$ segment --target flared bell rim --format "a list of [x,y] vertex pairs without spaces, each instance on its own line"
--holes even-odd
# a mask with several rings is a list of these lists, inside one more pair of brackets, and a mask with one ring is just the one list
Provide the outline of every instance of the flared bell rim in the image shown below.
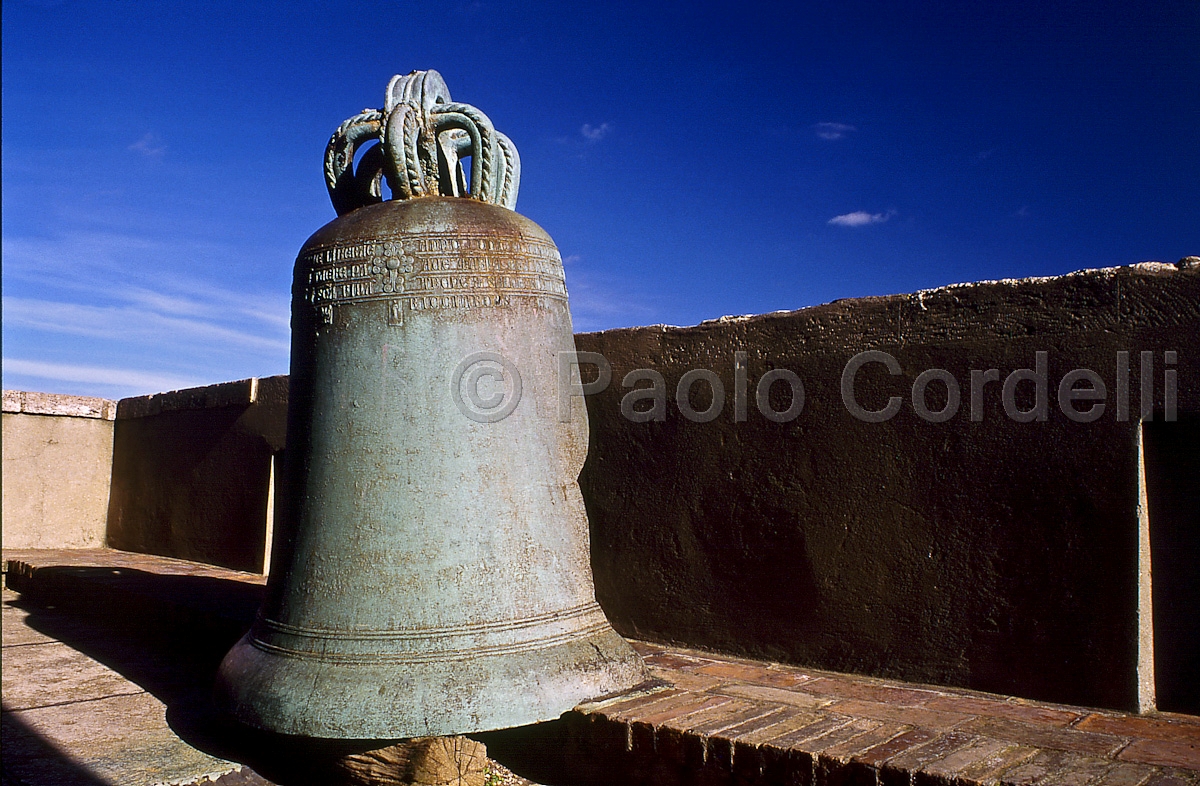
[[328,739],[395,739],[477,733],[553,720],[582,703],[632,690],[652,679],[640,657],[611,627],[543,648],[537,656],[485,655],[467,659],[375,664],[312,659],[271,651],[258,645],[250,632],[229,651],[218,670],[214,696],[220,709],[243,724],[277,734]]

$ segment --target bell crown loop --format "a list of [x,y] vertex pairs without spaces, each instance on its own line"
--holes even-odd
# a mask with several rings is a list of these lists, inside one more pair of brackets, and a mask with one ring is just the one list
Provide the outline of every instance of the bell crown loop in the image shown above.
[[[331,201],[339,217],[363,206],[383,202],[382,183],[385,178],[395,201],[431,196],[445,196],[469,198],[514,209],[520,180],[520,161],[516,148],[505,135],[495,130],[487,115],[470,105],[452,101],[446,83],[437,71],[429,70],[394,76],[387,86],[383,108],[365,110],[341,123],[326,147],[324,174]],[[373,142],[378,143],[366,151],[355,167],[354,160],[359,149]],[[461,159],[472,159],[469,182]]]

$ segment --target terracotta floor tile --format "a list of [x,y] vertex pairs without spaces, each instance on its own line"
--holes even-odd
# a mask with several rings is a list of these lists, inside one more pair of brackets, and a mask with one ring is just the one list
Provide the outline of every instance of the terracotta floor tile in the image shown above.
[[921,769],[923,773],[949,778],[956,775],[964,769],[996,755],[1010,747],[1010,743],[986,738],[978,737],[944,757],[928,764]]
[[1193,786],[1197,783],[1197,779],[1194,773],[1162,771],[1158,771],[1151,775],[1142,786]]
[[734,700],[726,697],[714,696],[703,694],[690,694],[686,700],[672,704],[668,701],[658,705],[651,705],[646,712],[634,712],[625,713],[625,720],[656,726],[662,724],[712,708],[727,704]]
[[791,748],[807,740],[818,737],[852,722],[852,718],[835,714],[825,714],[812,723],[764,741],[762,744],[777,748]]
[[1131,763],[1119,762],[1102,777],[1091,786],[1138,786],[1148,779],[1151,775],[1155,773],[1156,769],[1150,766]]
[[585,712],[600,711],[608,718],[624,718],[627,713],[645,710],[652,705],[671,700],[675,702],[685,700],[689,696],[694,695],[689,692],[676,689],[668,689],[646,694],[642,694],[626,699],[606,704],[601,704],[599,710],[591,710],[592,705],[582,705]]
[[1048,786],[1054,783],[1053,779],[1056,774],[1062,772],[1068,761],[1070,753],[1056,750],[1054,751],[1040,751],[1032,758],[1016,766],[1005,770],[1000,777],[999,783],[1005,786],[1033,786],[1033,784],[1044,784]]
[[831,703],[831,698],[816,696],[796,691],[757,685],[750,685],[738,683],[730,683],[714,688],[712,692],[760,701],[766,701],[809,709],[817,709],[827,706]]
[[972,744],[978,739],[976,735],[960,732],[947,732],[925,744],[894,757],[884,764],[884,769],[893,771],[897,770],[906,771],[918,770],[959,750]]
[[696,670],[712,663],[674,654],[661,652],[653,652],[643,656],[644,661],[649,665],[666,669],[688,672]]
[[782,736],[788,733],[810,725],[820,720],[824,716],[816,712],[805,711],[797,708],[785,708],[784,712],[777,716],[771,716],[774,720],[768,725],[754,731],[744,732],[739,735],[737,743],[741,745],[755,747],[765,742]]
[[928,742],[937,736],[937,732],[929,729],[921,729],[917,728],[903,733],[888,741],[868,749],[858,754],[854,759],[873,766],[877,766],[903,753]]
[[818,754],[830,748],[838,746],[855,739],[878,728],[882,725],[879,721],[861,718],[855,718],[848,723],[829,730],[822,734],[797,743],[793,747],[800,750],[814,754]]
[[1200,725],[1157,717],[1137,716],[1128,715],[1118,716],[1095,713],[1089,715],[1075,725],[1077,729],[1115,735],[1182,742],[1200,743]]
[[821,755],[827,757],[844,761],[853,758],[857,755],[883,744],[911,730],[911,727],[889,723],[880,723],[875,728],[831,746],[821,750]]
[[705,722],[697,724],[690,724],[688,730],[698,735],[704,736],[719,735],[723,736],[731,729],[738,728],[745,724],[751,724],[761,718],[773,712],[775,708],[770,708],[759,705],[751,705],[741,710],[720,716],[715,715]]
[[892,704],[852,699],[834,702],[828,709],[847,715],[868,717],[890,722],[934,729],[948,729],[969,720],[972,716],[960,713],[940,711],[913,706],[899,706]]
[[1000,698],[994,699],[968,696],[948,695],[940,695],[929,700],[923,706],[930,709],[1005,718],[1030,723],[1064,727],[1081,718],[1081,713],[1049,708],[1036,705],[1012,703]]
[[736,742],[752,738],[756,735],[783,722],[800,714],[799,709],[783,706],[771,706],[768,710],[761,714],[723,731],[722,736]]
[[1156,765],[1188,768],[1200,771],[1200,741],[1183,741],[1144,739],[1135,741],[1122,750],[1118,756],[1120,760]]
[[715,663],[700,667],[696,671],[703,674],[755,684],[784,688],[789,688],[810,680],[807,676],[801,673],[791,673],[774,670],[763,667],[729,663]]
[[1030,760],[1039,753],[1038,749],[1014,744],[1010,745],[964,768],[959,774],[959,778],[965,786],[981,786],[985,784],[993,784],[1002,773]]
[[734,725],[746,719],[759,710],[759,706],[754,703],[730,698],[727,702],[697,711],[673,720],[669,725],[672,728],[688,732],[697,732],[701,729],[718,728]]
[[908,706],[920,705],[939,695],[933,691],[894,687],[876,684],[871,682],[821,676],[798,685],[799,690],[812,693]]
[[649,670],[652,676],[670,684],[676,688],[693,692],[705,692],[726,682],[718,677],[692,672],[660,668],[650,664]]
[[986,736],[1040,748],[1048,748],[1109,757],[1128,742],[1124,738],[1081,731],[1028,724],[1000,718],[980,717],[964,724],[959,728]]

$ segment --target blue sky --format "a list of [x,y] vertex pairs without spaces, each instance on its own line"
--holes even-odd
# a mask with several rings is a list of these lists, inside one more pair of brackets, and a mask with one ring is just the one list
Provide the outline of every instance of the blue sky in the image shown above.
[[544,226],[562,250],[577,330],[659,323],[686,325],[721,316],[798,308],[839,298],[904,292],[962,281],[1042,275],[1200,254],[1200,4],[1193,2],[891,2],[663,4],[624,3],[296,2],[6,2],[3,14],[3,386],[113,397],[287,371],[289,282],[295,253],[309,234],[334,217],[322,180],[323,145],[340,122],[365,107],[379,107],[389,76],[420,67],[440,70],[455,99],[479,106],[518,147],[524,164],[518,210]]

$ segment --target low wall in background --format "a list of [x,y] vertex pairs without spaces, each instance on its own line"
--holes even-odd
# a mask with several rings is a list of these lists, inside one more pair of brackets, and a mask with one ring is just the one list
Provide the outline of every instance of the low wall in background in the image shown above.
[[[623,635],[844,671],[962,687],[1074,704],[1129,709],[1152,706],[1154,652],[1150,647],[1148,534],[1154,547],[1160,706],[1200,713],[1195,676],[1200,665],[1196,458],[1200,451],[1200,267],[1149,264],[1052,278],[955,286],[911,295],[847,300],[794,312],[718,320],[690,328],[647,327],[576,336],[578,350],[601,353],[612,367],[612,384],[587,399],[592,428],[589,457],[580,479],[589,514],[597,597]],[[1045,352],[1047,419],[1016,423],[1001,404],[1004,379],[1018,368],[1036,372],[1038,352]],[[1073,369],[1093,369],[1107,386],[1107,410],[1090,424],[1069,420],[1057,404],[1060,380]],[[772,369],[787,369],[804,385],[804,407],[794,419],[776,423],[759,413],[756,385]],[[713,372],[725,391],[724,407],[710,423],[684,418],[675,399],[682,375],[697,369]],[[664,419],[635,423],[621,413],[625,374],[650,368],[664,375]],[[961,390],[958,413],[941,423],[918,416],[910,397],[920,374],[947,370]],[[900,410],[882,423],[853,417],[842,395],[842,378],[852,357],[877,349],[896,359],[895,376],[881,363],[866,363],[853,378],[855,401],[865,410],[882,411],[895,396]],[[1139,505],[1142,351],[1150,352],[1152,415],[1145,441],[1150,527]],[[1118,418],[1118,352],[1130,352],[1128,415]],[[972,417],[971,370],[997,369],[998,381],[987,383]],[[1166,369],[1176,371],[1176,423],[1163,423]],[[793,401],[788,381],[780,379],[769,390],[769,411],[784,412]],[[928,382],[926,410],[941,411],[948,401],[944,380]],[[745,352],[745,422],[737,413],[737,352]],[[697,380],[688,407],[701,412],[712,405],[709,382]],[[1015,387],[1018,409],[1033,408],[1034,381]]]
[[[576,336],[579,351],[602,353],[613,371],[608,389],[590,395],[591,451],[580,478],[591,525],[597,599],[623,635],[834,670],[950,685],[1082,705],[1134,709],[1159,708],[1200,714],[1200,523],[1200,266],[1146,264],[1046,279],[978,283],[901,296],[848,300],[793,312],[720,320],[689,328],[648,327]],[[107,538],[113,547],[257,571],[262,565],[273,460],[285,444],[287,377],[272,377],[123,400],[107,425],[112,452]],[[1070,420],[1058,406],[1059,382],[1074,369],[1092,369],[1107,387],[1106,411],[1092,422]],[[1038,375],[1038,352],[1045,352],[1046,418],[1017,423],[1004,408],[1003,380],[1019,368]],[[755,392],[764,375],[788,371],[803,384],[805,402],[793,418],[763,415]],[[648,381],[621,383],[638,368],[663,375],[663,419],[636,423],[621,411],[622,398]],[[900,411],[879,423],[852,416],[841,393],[848,361],[868,349],[895,357],[899,374],[870,361],[853,376],[853,401],[865,411],[881,410],[899,396]],[[708,423],[683,417],[676,397],[681,377],[700,370],[684,408],[705,411],[714,377],[726,398]],[[910,395],[919,378],[927,381],[926,409],[940,411],[947,402],[945,376],[961,387],[958,411],[939,423],[917,414]],[[9,477],[9,414],[5,415],[5,546],[10,543],[10,490],[36,487]],[[782,414],[795,400],[783,377],[765,391],[764,411]],[[971,372],[994,369],[999,380],[985,383],[972,420]],[[1023,381],[1011,401],[1020,412],[1035,408],[1034,381]],[[1150,353],[1149,421],[1142,423],[1142,352]],[[1168,370],[1174,372],[1174,399],[1167,393]],[[1066,402],[1082,412],[1095,402]],[[1129,353],[1126,377],[1118,353]]]
[[111,493],[108,509],[108,544],[114,548],[191,560],[259,573],[263,566],[272,457],[285,447],[288,377],[276,376],[120,400],[114,438]]
[[86,548],[104,546],[116,402],[98,398],[4,390],[2,422],[2,537],[5,548]]

